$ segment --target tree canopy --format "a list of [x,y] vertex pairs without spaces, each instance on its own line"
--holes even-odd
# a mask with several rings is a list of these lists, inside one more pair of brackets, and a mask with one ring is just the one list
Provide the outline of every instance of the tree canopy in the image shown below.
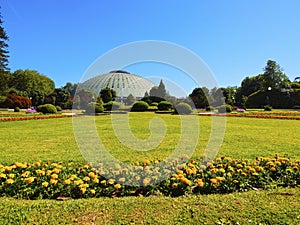
[[6,32],[3,27],[3,22],[1,12],[0,15],[0,74],[1,76],[3,72],[5,72],[9,71],[8,65],[8,61],[9,55],[8,56],[9,51],[8,50],[8,46],[7,42],[9,39],[8,34],[7,36]]

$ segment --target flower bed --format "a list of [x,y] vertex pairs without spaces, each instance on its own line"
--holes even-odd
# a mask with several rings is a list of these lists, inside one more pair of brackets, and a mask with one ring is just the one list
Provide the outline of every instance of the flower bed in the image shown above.
[[6,115],[0,114],[0,122],[15,121],[33,120],[48,119],[57,118],[72,117],[72,115],[28,115],[28,116],[13,114],[14,115],[8,114]]
[[[142,163],[135,162],[133,167],[122,168],[119,164],[106,170],[106,169],[102,167],[96,168],[89,165],[70,163],[37,162],[32,164],[28,163],[15,163],[11,165],[0,165],[0,196],[6,196],[18,198],[35,199],[76,198],[102,197],[142,195],[160,194],[167,196],[178,196],[186,194],[200,194],[223,193],[240,192],[250,190],[265,189],[283,186],[295,187],[300,185],[300,160],[291,161],[287,158],[281,158],[275,155],[275,158],[258,158],[254,161],[244,160],[237,160],[226,157],[217,158],[215,161],[203,164],[196,160],[192,160],[183,164],[178,164],[179,160],[174,160],[165,164],[157,161],[151,162],[147,160]],[[170,172],[168,168],[175,167],[175,173],[162,182],[155,184],[155,180],[161,175]],[[140,186],[135,186],[123,185],[127,182],[131,180],[139,181]],[[115,179],[105,179],[106,171],[115,174]]]
[[202,116],[217,116],[236,117],[257,118],[270,119],[279,119],[296,120],[300,120],[300,112],[257,112],[255,113],[224,113],[220,114],[214,113],[201,113],[197,115]]

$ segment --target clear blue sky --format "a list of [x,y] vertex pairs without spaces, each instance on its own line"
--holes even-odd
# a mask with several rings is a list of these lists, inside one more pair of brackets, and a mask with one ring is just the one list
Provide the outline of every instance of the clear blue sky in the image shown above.
[[[284,71],[291,80],[300,75],[300,1],[296,0],[279,1],[275,0],[252,0],[242,1],[238,0],[182,1],[170,0],[158,1],[154,0],[148,1],[84,0],[0,0],[5,29],[10,38],[9,44],[10,58],[9,65],[12,71],[19,69],[34,69],[54,80],[57,87],[63,86],[67,82],[75,83],[79,81],[86,70],[94,60],[108,51],[120,45],[136,41],[147,40],[160,40],[172,42],[188,48],[195,53],[207,64],[214,74],[220,86],[239,86],[244,77],[260,74],[268,59],[276,60],[283,67]],[[180,73],[176,69],[163,66],[149,64],[127,67],[130,72],[144,76],[163,76],[181,83],[188,92],[194,88],[193,84],[180,79]]]

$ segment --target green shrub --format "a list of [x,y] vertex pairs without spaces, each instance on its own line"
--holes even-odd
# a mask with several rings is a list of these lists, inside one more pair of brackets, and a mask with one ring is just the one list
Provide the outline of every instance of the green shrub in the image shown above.
[[191,114],[193,111],[190,105],[186,103],[179,103],[175,108],[175,114]]
[[214,111],[214,107],[212,106],[207,106],[206,109],[206,111]]
[[20,112],[20,108],[19,107],[15,107],[14,110],[14,112]]
[[264,111],[272,111],[272,107],[268,105],[264,106]]
[[162,101],[157,105],[158,109],[159,110],[163,111],[170,110],[174,107],[173,106],[172,103],[168,101]]
[[58,112],[62,111],[62,108],[59,106],[55,106]]
[[44,114],[52,114],[57,113],[57,110],[55,106],[51,104],[46,104],[42,105],[37,106],[37,109],[36,107],[37,112],[40,112]]
[[223,106],[218,107],[218,112],[221,113],[229,113],[233,111],[233,107],[231,105],[227,104],[225,105],[221,105]]
[[120,109],[123,105],[122,103],[113,101],[109,101],[111,102],[104,103],[103,106],[105,111],[109,111],[116,110]]
[[299,105],[295,105],[294,104],[293,109],[300,109],[300,106]]
[[89,114],[100,113],[101,113],[105,110],[104,109],[103,105],[99,103],[98,103],[93,102],[89,103],[85,112]]
[[149,105],[152,106],[158,106],[159,103],[155,102],[153,102]]
[[143,101],[138,101],[134,103],[131,109],[131,111],[136,112],[142,112],[147,110],[149,106],[147,102]]

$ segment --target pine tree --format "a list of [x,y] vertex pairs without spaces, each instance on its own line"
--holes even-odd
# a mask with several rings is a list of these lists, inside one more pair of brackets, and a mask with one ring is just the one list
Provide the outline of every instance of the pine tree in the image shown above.
[[9,39],[3,27],[3,25],[2,16],[0,12],[0,69],[1,75],[4,71],[5,72],[9,71],[8,64],[8,55],[9,51],[7,50],[8,46],[7,42]]

